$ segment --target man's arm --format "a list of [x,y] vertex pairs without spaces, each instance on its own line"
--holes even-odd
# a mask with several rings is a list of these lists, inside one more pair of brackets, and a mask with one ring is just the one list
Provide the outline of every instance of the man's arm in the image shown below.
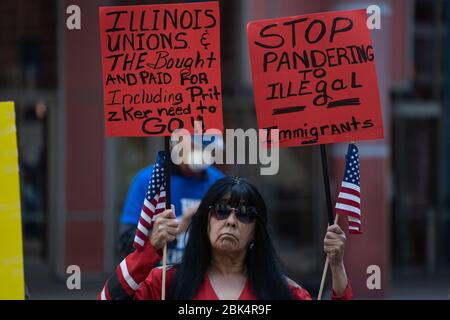
[[136,225],[130,224],[120,224],[119,229],[119,236],[117,245],[117,249],[120,255],[121,259],[128,255],[129,254],[133,251],[133,244],[136,231]]
[[140,171],[133,180],[130,186],[124,203],[120,220],[117,248],[121,258],[125,257],[132,251],[133,247],[132,247],[137,226],[148,186],[148,179],[147,174],[148,170],[147,168]]

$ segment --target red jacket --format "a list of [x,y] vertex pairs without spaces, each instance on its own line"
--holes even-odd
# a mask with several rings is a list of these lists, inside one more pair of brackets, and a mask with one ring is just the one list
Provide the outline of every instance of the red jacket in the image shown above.
[[[148,240],[142,250],[137,250],[128,255],[120,264],[116,269],[116,271],[107,281],[104,286],[102,291],[97,295],[98,300],[132,299],[143,300],[161,300],[161,291],[162,269],[159,267],[154,267],[160,262],[162,255],[162,250],[156,251]],[[197,294],[194,299],[201,300],[219,300],[206,274],[201,286]],[[288,278],[288,285],[291,291],[293,298],[297,300],[311,300],[310,294],[293,281]],[[255,300],[257,298],[251,289],[251,285],[248,279],[238,300]],[[333,292],[332,299],[337,300],[348,300],[352,299],[352,291],[349,283],[342,297],[337,297]],[[174,276],[176,270],[172,267],[168,267],[166,274],[166,287],[167,289]]]

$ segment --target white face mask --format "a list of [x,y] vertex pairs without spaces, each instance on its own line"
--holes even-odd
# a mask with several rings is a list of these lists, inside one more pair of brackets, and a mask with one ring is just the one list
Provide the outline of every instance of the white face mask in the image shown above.
[[206,164],[188,164],[188,167],[194,172],[198,173],[206,170],[210,165]]
[[200,150],[195,150],[190,154],[190,158],[186,163],[191,170],[197,173],[205,170],[211,165],[203,161],[209,162],[208,159],[203,159],[203,152]]

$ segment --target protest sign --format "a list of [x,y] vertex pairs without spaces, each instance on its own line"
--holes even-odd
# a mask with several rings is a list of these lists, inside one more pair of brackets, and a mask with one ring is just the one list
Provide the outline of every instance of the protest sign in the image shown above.
[[366,25],[367,16],[365,10],[353,10],[351,11],[329,12],[250,22],[247,27],[255,103],[259,128],[264,129],[279,129],[279,145],[283,147],[309,145],[383,138],[383,128],[376,72],[375,60],[370,31]]
[[198,121],[202,123],[204,129],[212,128],[223,129],[221,91],[220,58],[220,26],[219,7],[217,2],[132,6],[101,7],[99,11],[104,93],[104,111],[106,123],[106,132],[108,136],[168,136],[177,128],[185,128],[194,134],[194,123]]
[[15,119],[14,102],[0,102],[0,195],[0,244],[0,282],[0,299],[17,300],[24,300],[24,278],[22,248],[21,204],[20,203],[19,174]]

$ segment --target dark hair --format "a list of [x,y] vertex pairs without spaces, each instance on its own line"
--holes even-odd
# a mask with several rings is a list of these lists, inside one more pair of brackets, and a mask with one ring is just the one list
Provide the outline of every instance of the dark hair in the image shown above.
[[232,177],[225,177],[213,184],[203,198],[197,211],[193,216],[189,231],[188,239],[181,263],[177,266],[174,278],[168,291],[168,298],[173,299],[194,299],[202,283],[211,261],[211,246],[207,231],[209,218],[209,206],[221,201],[224,195],[230,195],[228,203],[233,206],[237,206],[242,200],[256,207],[258,214],[256,218],[253,249],[247,251],[246,260],[247,272],[255,295],[260,299],[293,299],[286,280],[280,270],[280,265],[275,253],[267,227],[267,211],[263,198],[254,186],[247,179]]

